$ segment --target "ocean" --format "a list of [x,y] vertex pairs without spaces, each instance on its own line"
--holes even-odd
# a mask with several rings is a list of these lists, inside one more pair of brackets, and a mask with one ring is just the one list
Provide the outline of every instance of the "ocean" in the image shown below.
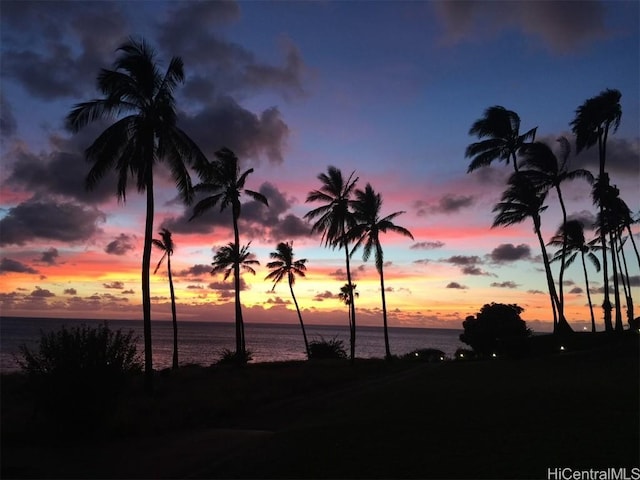
[[[179,364],[191,364],[210,365],[219,359],[224,349],[235,350],[235,328],[234,323],[178,321]],[[4,317],[0,321],[0,373],[9,373],[20,369],[16,359],[21,343],[35,349],[42,333],[58,329],[63,325],[69,327],[83,325],[96,326],[105,320],[55,319]],[[253,362],[268,362],[306,359],[303,336],[299,324],[245,324],[246,348],[252,352]],[[461,330],[394,327],[389,327],[390,348],[393,355],[401,355],[422,348],[434,348],[442,350],[448,357],[452,357],[457,348],[466,346],[458,340]],[[171,366],[173,343],[172,323],[168,321],[152,321],[152,340],[154,369],[162,369]],[[382,327],[360,326],[357,331],[356,344],[356,358],[384,358],[384,336]],[[323,325],[305,325],[308,341],[335,338],[343,341],[345,349],[349,352],[349,331],[347,326]],[[141,320],[111,320],[106,323],[112,329],[121,329],[124,333],[133,330],[138,337],[138,349],[141,359],[144,347],[143,336],[143,324]]]

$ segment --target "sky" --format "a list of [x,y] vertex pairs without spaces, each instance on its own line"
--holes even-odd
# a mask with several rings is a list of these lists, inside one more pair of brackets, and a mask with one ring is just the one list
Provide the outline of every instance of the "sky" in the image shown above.
[[[412,232],[414,240],[390,233],[382,237],[387,305],[390,326],[461,328],[461,322],[489,302],[516,303],[525,309],[522,317],[534,331],[550,331],[552,317],[540,249],[530,221],[507,228],[491,228],[494,208],[513,166],[499,162],[468,174],[465,147],[478,139],[467,132],[489,106],[500,105],[519,114],[522,132],[537,126],[537,139],[556,149],[562,135],[576,148],[570,126],[579,105],[609,87],[622,91],[622,123],[607,143],[610,177],[635,215],[640,209],[640,3],[633,1],[488,1],[326,1],[236,2],[90,1],[1,1],[1,23],[0,314],[10,316],[120,319],[141,319],[140,265],[142,256],[145,197],[130,189],[125,202],[117,202],[115,178],[109,175],[90,193],[83,186],[89,167],[83,152],[109,123],[96,123],[74,135],[64,129],[64,118],[76,103],[99,97],[95,80],[100,69],[112,66],[118,48],[128,37],[143,38],[154,48],[163,70],[173,55],[184,59],[185,81],[176,91],[179,124],[210,159],[221,146],[231,148],[240,159],[242,169],[254,168],[245,187],[261,192],[270,200],[268,210],[245,198],[239,233],[260,263],[254,276],[244,274],[241,295],[246,322],[295,323],[297,318],[287,285],[267,282],[269,255],[280,241],[292,241],[296,259],[307,258],[307,275],[293,286],[306,324],[348,324],[347,309],[336,296],[346,279],[343,252],[325,248],[303,217],[319,204],[304,203],[309,192],[321,187],[317,176],[331,165],[357,177],[359,189],[369,183],[383,198],[382,215],[403,211],[394,221]],[[233,282],[210,274],[214,250],[233,240],[230,213],[213,211],[189,223],[192,209],[181,204],[165,168],[155,170],[155,232],[169,227],[177,244],[172,262],[179,320],[233,321]],[[353,255],[352,266],[359,295],[356,302],[358,324],[382,325],[379,279],[373,260],[362,262],[360,250]],[[577,261],[565,274],[566,317],[576,331],[587,327],[589,318],[583,273]],[[569,215],[592,223],[595,215],[588,183],[578,180],[562,185]],[[151,279],[153,320],[171,319],[167,273],[164,265]],[[562,221],[556,195],[550,193],[542,220],[543,237],[548,241]],[[602,330],[602,277],[587,265],[598,326]],[[597,152],[592,149],[570,157],[570,167],[597,171]],[[627,251],[635,298],[640,298],[640,271],[631,250]],[[153,268],[162,255],[157,249],[152,255]]]

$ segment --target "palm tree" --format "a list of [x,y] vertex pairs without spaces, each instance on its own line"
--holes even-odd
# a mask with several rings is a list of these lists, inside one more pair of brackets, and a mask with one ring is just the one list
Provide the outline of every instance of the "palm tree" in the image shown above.
[[[359,297],[359,293],[355,291],[358,285],[354,284],[345,283],[341,288],[338,297],[344,304],[350,307],[354,304],[354,298]],[[351,329],[353,324],[352,317],[352,312],[351,308],[349,308],[348,313],[349,321],[349,325]]]
[[238,345],[238,318],[242,319],[240,296],[240,270],[256,275],[252,265],[259,265],[259,261],[255,260],[249,250],[251,242],[241,248],[232,243],[219,248],[214,255],[212,263],[213,267],[211,274],[225,273],[223,278],[225,282],[233,271],[234,277],[235,309],[236,313],[236,359],[244,361],[247,359],[247,354],[244,336],[244,326],[242,323],[240,343]]
[[585,241],[584,230],[584,225],[578,220],[568,220],[559,228],[556,234],[550,241],[548,245],[560,246],[562,250],[558,250],[550,262],[561,260],[567,268],[571,265],[580,252],[581,257],[587,296],[589,305],[591,320],[591,327],[592,333],[596,331],[595,319],[591,297],[588,276],[586,267],[585,256],[589,259],[599,273],[601,267],[598,258],[592,251],[595,247],[591,244]]
[[[596,185],[605,190],[609,184],[609,178],[605,168],[606,164],[606,153],[607,141],[610,131],[615,132],[619,126],[621,119],[622,111],[620,103],[621,93],[613,88],[602,91],[598,96],[587,99],[577,110],[575,118],[570,123],[573,132],[576,136],[576,153],[579,154],[583,149],[591,147],[597,143],[599,159],[599,173]],[[602,266],[604,282],[604,296],[603,307],[605,327],[606,331],[613,331],[611,316],[611,306],[609,290],[608,265],[605,232],[601,229],[602,261]],[[599,205],[601,215],[605,207]]]
[[364,190],[356,190],[355,195],[356,199],[353,203],[353,213],[356,224],[347,232],[348,237],[356,241],[351,253],[352,254],[363,244],[363,261],[368,261],[372,251],[375,250],[375,265],[380,277],[380,283],[382,302],[384,336],[385,346],[385,354],[387,359],[392,359],[389,344],[385,288],[383,269],[384,262],[383,251],[380,241],[379,235],[388,231],[397,233],[413,239],[413,235],[405,228],[394,224],[392,220],[403,213],[402,211],[395,212],[381,219],[380,212],[382,205],[382,199],[380,194],[375,192],[368,182]]
[[289,287],[297,312],[303,335],[307,357],[310,358],[310,351],[306,333],[299,306],[294,293],[293,287],[296,275],[304,278],[306,268],[305,264],[307,260],[305,259],[294,260],[292,243],[279,242],[275,251],[270,253],[270,256],[274,261],[268,263],[266,267],[272,270],[265,278],[275,281],[271,291],[275,290],[276,285],[286,276],[288,280]]
[[513,173],[508,182],[508,187],[503,194],[499,203],[493,208],[493,212],[497,212],[492,228],[499,226],[508,226],[523,222],[528,216],[533,220],[534,230],[540,244],[554,318],[554,333],[561,334],[573,332],[559,308],[559,302],[551,272],[549,259],[541,232],[541,222],[540,213],[547,208],[544,204],[547,192],[540,192],[524,173]]
[[167,267],[170,290],[173,328],[173,351],[172,368],[177,369],[179,365],[178,358],[178,345],[177,324],[177,320],[175,298],[174,288],[172,278],[171,263],[171,257],[174,251],[175,245],[172,238],[172,234],[168,229],[164,228],[159,232],[161,239],[153,239],[152,244],[157,248],[163,252],[163,254],[158,263],[154,272],[155,275],[166,257],[167,261]]
[[483,166],[488,166],[495,160],[501,160],[508,164],[512,160],[515,172],[518,172],[517,155],[520,148],[526,143],[535,139],[536,127],[521,135],[519,131],[520,127],[520,119],[518,114],[501,106],[493,106],[486,109],[483,117],[475,121],[469,131],[469,135],[474,135],[481,139],[486,139],[469,145],[465,152],[465,158],[472,158],[467,174]]
[[[570,153],[570,143],[565,137],[561,137],[557,140],[561,145],[561,160],[558,159],[549,146],[541,142],[535,142],[524,146],[521,150],[523,158],[522,167],[526,167],[530,170],[523,171],[536,187],[544,191],[554,188],[557,194],[562,213],[562,225],[567,223],[567,213],[561,189],[561,183],[578,178],[586,179],[592,185],[594,176],[588,171],[584,169],[569,170],[567,163]],[[559,298],[559,309],[562,315],[564,311],[564,295],[563,286],[565,267],[566,238],[565,238],[558,282]]]
[[[351,196],[355,188],[358,178],[354,178],[355,171],[345,180],[338,168],[329,165],[326,173],[319,174],[317,178],[322,182],[321,188],[310,192],[307,197],[306,202],[313,202],[317,201],[324,202],[324,205],[310,211],[303,217],[310,220],[317,219],[312,228],[312,233],[322,232],[322,243],[333,248],[340,247],[344,248],[346,265],[347,285],[352,286],[352,280],[350,266],[349,242],[346,233],[353,224],[353,217],[350,210],[351,202]],[[355,361],[356,326],[355,303],[351,298],[350,307],[350,348],[351,360]]]
[[[216,160],[207,164],[205,168],[200,171],[201,182],[193,188],[198,192],[203,192],[212,194],[196,203],[191,220],[219,204],[221,212],[231,205],[234,237],[234,242],[228,245],[236,249],[233,259],[241,257],[238,221],[241,214],[241,203],[240,198],[243,193],[268,207],[268,200],[263,194],[245,188],[246,178],[254,171],[252,167],[240,174],[239,160],[231,150],[224,148],[215,152]],[[241,307],[237,298],[235,310],[236,318],[236,354],[245,354],[246,350],[244,334],[244,325]],[[240,262],[233,263],[235,287],[238,296],[240,288]]]
[[116,120],[85,151],[86,159],[93,163],[86,179],[86,187],[92,190],[109,170],[115,169],[118,175],[117,190],[118,200],[126,201],[126,193],[129,176],[134,178],[138,192],[146,192],[146,215],[141,277],[145,354],[145,389],[150,392],[153,388],[153,373],[151,327],[151,306],[149,278],[154,215],[153,168],[157,162],[166,161],[180,195],[185,203],[189,204],[193,197],[192,184],[186,164],[191,164],[198,169],[205,161],[203,154],[194,142],[176,125],[177,117],[173,93],[178,84],[184,81],[183,63],[181,57],[173,57],[165,73],[161,73],[155,61],[155,53],[144,40],[138,41],[131,39],[118,48],[119,55],[115,62],[112,70],[102,69],[97,78],[98,87],[105,97],[76,104],[66,118],[66,127],[75,133],[96,120]]

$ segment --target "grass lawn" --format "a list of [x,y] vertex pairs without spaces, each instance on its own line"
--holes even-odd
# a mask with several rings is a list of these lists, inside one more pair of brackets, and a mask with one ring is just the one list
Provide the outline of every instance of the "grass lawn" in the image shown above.
[[462,362],[454,361],[430,364],[363,360],[351,365],[347,362],[299,362],[253,365],[241,369],[189,367],[157,377],[157,390],[152,399],[144,396],[138,383],[127,393],[109,427],[91,437],[57,440],[35,420],[22,375],[5,376],[2,380],[2,477],[91,478],[542,478],[547,478],[547,468],[566,467],[582,470],[640,466],[639,336],[630,334],[611,343],[521,359]]

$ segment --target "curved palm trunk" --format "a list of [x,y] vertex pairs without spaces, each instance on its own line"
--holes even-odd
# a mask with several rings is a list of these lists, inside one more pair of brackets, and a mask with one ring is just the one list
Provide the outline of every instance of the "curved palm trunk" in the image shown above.
[[350,302],[349,306],[350,312],[350,358],[353,363],[355,359],[356,331],[355,302],[355,296],[353,291],[351,274],[350,269],[349,251],[348,246],[346,242],[344,242],[344,245],[346,257],[346,262],[347,282],[349,286],[350,292]]
[[[559,292],[559,303],[558,307],[559,313],[559,317],[564,317],[564,289],[563,287],[564,275],[566,267],[567,239],[568,238],[564,227],[562,230],[562,255],[559,276],[559,282],[558,286]],[[556,185],[556,189],[563,217],[563,225],[566,225],[567,219],[567,214],[561,190],[559,185]]]
[[627,316],[629,325],[632,326],[635,316],[634,309],[633,300],[631,292],[631,285],[626,256],[624,252],[624,245],[621,244],[620,248],[620,252],[622,259],[625,272],[626,280],[628,289],[627,300]]
[[629,224],[626,225],[626,226],[629,238],[630,238],[636,257],[638,264],[639,268],[640,266],[640,255],[638,251],[638,249],[635,242],[633,238],[633,234],[631,228]]
[[289,286],[290,290],[296,309],[301,327],[303,335],[305,346],[305,350],[308,358],[310,358],[310,353],[308,341],[305,328],[297,300],[294,294],[291,278],[291,274],[289,274]]
[[385,357],[387,360],[391,360],[392,356],[391,356],[389,340],[387,315],[385,290],[383,270],[382,265],[379,270],[381,290],[383,317],[384,340],[385,342]]
[[144,244],[143,251],[141,281],[143,312],[143,326],[144,346],[145,350],[144,357],[145,368],[144,379],[144,387],[146,392],[150,394],[153,390],[153,368],[152,349],[151,326],[150,274],[150,266],[153,230],[154,210],[153,179],[150,166],[147,174],[146,195],[147,197]]
[[[547,281],[549,290],[552,307],[555,315],[555,307],[559,306],[559,302],[555,287],[555,285],[551,271],[550,264],[543,238],[541,234],[539,217],[538,219],[534,218],[534,222],[535,232],[538,238],[540,244]],[[559,308],[558,309],[558,313],[557,322],[554,326],[554,334],[565,334],[573,332],[573,330],[567,322]]]
[[[244,358],[246,357],[246,347],[244,333],[244,327],[241,304],[240,301],[240,266],[239,261],[234,262],[234,283],[235,295],[236,347],[236,354]],[[235,257],[238,261],[240,256],[239,251],[240,249],[239,244],[238,215],[234,209],[233,218]]]
[[171,266],[170,261],[171,255],[168,253],[167,258],[168,276],[170,289],[171,303],[172,314],[173,334],[173,348],[172,369],[178,369],[179,364],[178,357],[178,343],[177,320],[175,298],[174,288],[172,278]]
[[612,269],[614,288],[615,312],[615,331],[622,331],[623,329],[621,307],[619,285],[619,275],[616,257],[616,245],[615,234],[611,228],[609,233],[610,241],[610,245],[612,265]]
[[588,277],[584,255],[584,251],[581,251],[581,256],[583,269],[585,280],[586,289],[590,312],[591,320],[591,331],[596,332],[595,318],[593,308],[590,292]]

